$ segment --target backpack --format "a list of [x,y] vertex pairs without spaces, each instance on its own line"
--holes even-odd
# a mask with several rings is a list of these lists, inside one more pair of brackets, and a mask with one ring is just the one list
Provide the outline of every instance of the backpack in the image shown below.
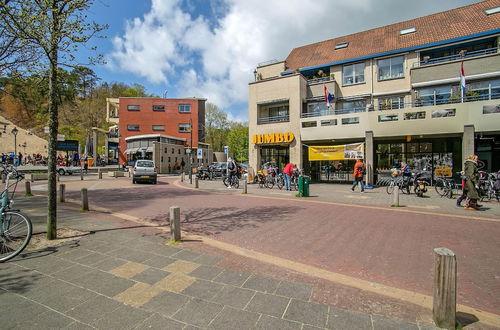
[[233,171],[235,169],[235,165],[233,161],[231,161],[230,163],[229,161],[228,168],[229,170]]

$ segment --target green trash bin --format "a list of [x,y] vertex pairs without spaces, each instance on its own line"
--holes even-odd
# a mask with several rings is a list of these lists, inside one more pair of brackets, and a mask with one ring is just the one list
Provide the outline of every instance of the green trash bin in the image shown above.
[[299,196],[302,197],[309,197],[309,188],[310,178],[305,176],[300,176],[298,179],[298,186]]

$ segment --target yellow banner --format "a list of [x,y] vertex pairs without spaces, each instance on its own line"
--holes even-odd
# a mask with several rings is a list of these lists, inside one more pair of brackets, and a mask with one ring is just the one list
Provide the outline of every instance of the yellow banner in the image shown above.
[[309,161],[332,160],[340,160],[353,159],[364,158],[364,143],[357,143],[353,144],[342,145],[328,146],[308,146]]

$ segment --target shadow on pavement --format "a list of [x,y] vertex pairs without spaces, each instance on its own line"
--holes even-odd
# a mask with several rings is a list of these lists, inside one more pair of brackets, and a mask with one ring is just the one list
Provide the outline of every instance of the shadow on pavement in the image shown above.
[[461,328],[462,328],[471,324],[478,322],[479,320],[475,315],[463,312],[457,312],[456,315],[456,321]]
[[9,273],[3,273],[0,279],[0,287],[4,289],[18,294],[22,294],[27,292],[31,290],[35,285],[36,287],[38,281],[45,277],[41,274],[27,269],[23,269],[17,270]]

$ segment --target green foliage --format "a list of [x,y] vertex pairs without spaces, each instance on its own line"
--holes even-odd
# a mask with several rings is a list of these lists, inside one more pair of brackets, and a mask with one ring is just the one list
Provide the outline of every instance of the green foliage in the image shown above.
[[235,159],[240,162],[244,162],[248,161],[249,134],[249,129],[247,124],[237,123],[233,123],[230,130],[227,135],[227,144]]

